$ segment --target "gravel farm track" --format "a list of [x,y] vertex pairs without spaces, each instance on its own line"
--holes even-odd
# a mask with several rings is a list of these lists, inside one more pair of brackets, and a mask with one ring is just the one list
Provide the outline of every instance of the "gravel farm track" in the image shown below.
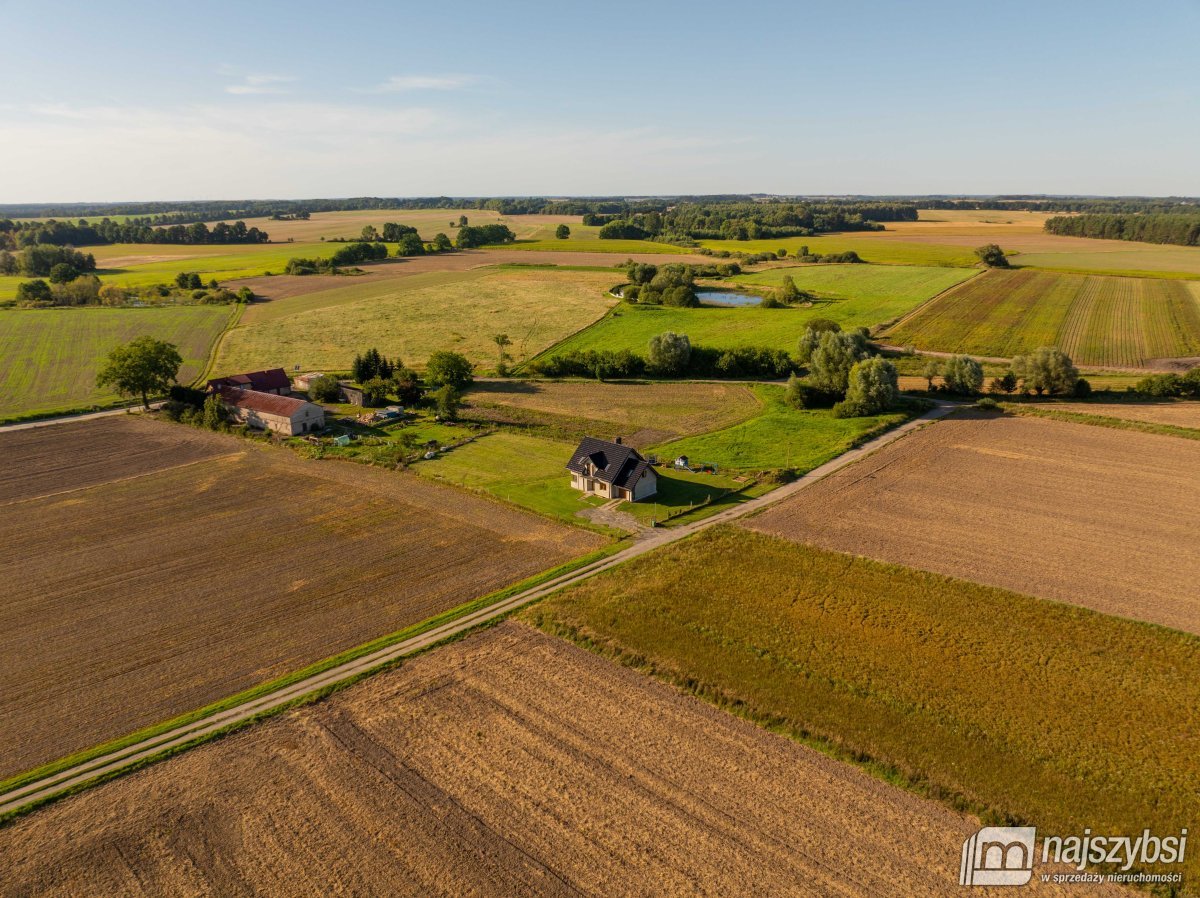
[[878,453],[861,464],[842,471],[748,522],[750,527],[825,548],[930,571],[1200,634],[1200,558],[1195,551],[1196,532],[1200,532],[1200,441],[1044,419],[968,411]]
[[8,461],[0,478],[0,540],[6,547],[0,571],[0,779],[187,712],[418,622],[586,553],[603,543],[597,535],[406,475],[342,461],[304,461],[288,451],[130,414],[0,433],[0,455]]
[[[737,718],[522,623],[506,622],[334,696],[56,805],[0,831],[0,891],[7,896],[394,894],[440,896],[784,895],[871,896],[886,894],[958,895],[959,848],[978,822]],[[1070,896],[1071,886],[1045,886],[1036,879],[1026,889],[1032,894]]]

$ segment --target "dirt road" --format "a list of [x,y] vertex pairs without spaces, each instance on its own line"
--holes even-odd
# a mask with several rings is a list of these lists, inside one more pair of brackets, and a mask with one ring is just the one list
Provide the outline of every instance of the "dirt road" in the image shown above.
[[0,795],[0,815],[48,800],[62,793],[189,743],[288,704],[304,696],[355,677],[495,619],[562,588],[716,524],[738,519],[803,491],[832,474],[956,409],[957,405],[941,404],[928,412],[811,471],[808,475],[758,498],[696,522],[671,529],[657,531],[610,556],[430,630],[424,634],[378,650],[231,709],[176,728],[81,763]]

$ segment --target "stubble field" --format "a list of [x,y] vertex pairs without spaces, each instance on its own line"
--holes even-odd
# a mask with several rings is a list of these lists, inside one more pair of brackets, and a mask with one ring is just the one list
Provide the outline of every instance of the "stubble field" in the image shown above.
[[1200,557],[1192,550],[1200,522],[1200,445],[1191,440],[1034,418],[964,413],[924,429],[839,472],[747,522],[756,529],[827,548],[963,578],[1200,634]]
[[177,344],[184,362],[178,377],[184,384],[201,374],[214,342],[233,314],[230,307],[188,306],[161,308],[93,308],[0,310],[0,420],[29,414],[71,410],[114,401],[118,397],[110,390],[96,387],[95,378],[106,354],[119,344],[145,334]]
[[[602,543],[597,536],[404,475],[341,462],[304,462],[290,453],[211,433],[198,447],[195,432],[178,425],[121,418],[41,428],[28,434],[2,434],[5,458],[14,469],[41,464],[41,491],[18,479],[6,482],[0,523],[0,680],[0,778],[196,708],[427,618],[585,553]],[[142,477],[127,464],[128,454],[142,452]],[[98,483],[97,471],[115,464],[111,479]]]
[[974,353],[986,356],[1009,357],[1044,346],[1058,346],[1078,363],[1101,366],[1140,366],[1152,360],[1200,355],[1200,284],[1183,281],[1087,276],[1025,270],[989,271],[938,297],[884,333],[889,342],[931,350]]
[[[440,896],[756,894],[865,896],[894,892],[957,895],[958,848],[977,823],[529,628],[510,622],[425,656],[325,701],[55,805],[0,832],[0,890],[12,895],[211,894],[415,894]],[[1069,894],[1034,881],[1034,894]]]
[[435,282],[410,285],[401,279],[378,283],[364,290],[351,279],[340,295],[320,294],[279,301],[297,308],[308,302],[307,310],[286,314],[268,304],[261,314],[250,315],[223,339],[214,368],[221,371],[253,370],[265,367],[299,365],[308,370],[347,370],[355,354],[375,346],[385,355],[420,367],[435,350],[452,350],[487,368],[495,365],[498,351],[491,336],[505,332],[513,342],[509,350],[515,361],[528,358],[600,317],[616,301],[603,294],[616,283],[614,275],[605,272],[499,269],[482,272],[463,272],[457,277],[444,276]]

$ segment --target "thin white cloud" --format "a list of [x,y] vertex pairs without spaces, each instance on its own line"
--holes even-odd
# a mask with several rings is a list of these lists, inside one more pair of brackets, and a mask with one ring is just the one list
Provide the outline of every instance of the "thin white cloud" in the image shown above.
[[282,86],[296,80],[293,76],[268,73],[250,73],[244,76],[242,83],[225,86],[225,92],[234,95],[284,94],[289,92]]
[[459,90],[474,84],[479,80],[476,76],[464,74],[418,75],[411,74],[409,75],[395,75],[378,85],[366,89],[367,92],[378,93],[386,93],[428,90],[441,91]]

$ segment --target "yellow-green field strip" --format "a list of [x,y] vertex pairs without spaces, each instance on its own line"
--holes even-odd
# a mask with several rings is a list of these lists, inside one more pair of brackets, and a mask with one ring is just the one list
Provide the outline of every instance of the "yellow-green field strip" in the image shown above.
[[77,755],[78,763],[68,759],[11,779],[8,788],[0,794],[0,821],[7,820],[52,800],[168,756],[338,688],[411,655],[489,623],[557,591],[712,526],[748,515],[786,498],[921,427],[956,410],[955,404],[943,403],[827,463],[797,480],[703,520],[656,532],[649,537],[597,557],[589,555],[566,570],[538,580],[515,593],[510,590],[462,606],[429,621],[344,654],[324,664],[315,665],[310,675],[285,678],[278,689],[264,692],[265,687],[243,693],[245,700],[231,704],[238,696],[212,706],[211,714],[185,716],[178,725],[148,730],[145,737],[111,743],[115,748]]

